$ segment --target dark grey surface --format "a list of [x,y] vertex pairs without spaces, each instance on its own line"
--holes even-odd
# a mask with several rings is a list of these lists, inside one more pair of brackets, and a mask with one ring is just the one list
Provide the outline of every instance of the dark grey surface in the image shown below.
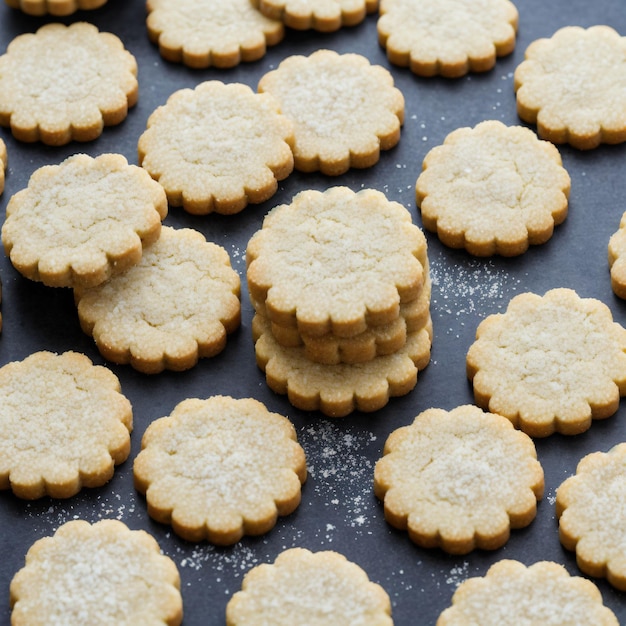
[[[417,78],[405,69],[390,66],[377,42],[375,14],[359,26],[327,35],[292,32],[259,61],[228,70],[192,70],[163,61],[146,36],[144,4],[139,0],[111,0],[101,9],[62,20],[66,23],[83,19],[118,35],[139,62],[140,101],[120,126],[106,129],[100,140],[56,148],[15,143],[7,129],[0,129],[9,151],[9,168],[0,206],[2,216],[10,195],[25,187],[33,170],[76,153],[120,152],[136,164],[136,144],[149,114],[175,90],[212,79],[257,85],[259,78],[291,53],[308,54],[321,47],[362,54],[391,70],[406,99],[406,119],[400,144],[369,170],[353,171],[339,178],[294,174],[280,184],[279,192],[266,204],[250,206],[237,216],[190,216],[173,207],[165,224],[194,227],[226,248],[242,278],[242,324],[220,356],[202,361],[189,372],[144,376],[125,366],[112,366],[135,410],[132,454],[105,487],[83,491],[69,500],[24,502],[5,491],[0,498],[0,623],[9,623],[8,586],[31,543],[72,519],[119,518],[131,527],[148,529],[180,569],[186,625],[223,624],[225,605],[248,569],[259,563],[273,561],[279,552],[292,546],[337,550],[363,567],[390,595],[396,625],[433,624],[462,579],[483,574],[493,561],[510,557],[528,564],[547,558],[561,563],[573,574],[579,574],[573,555],[560,546],[554,512],[555,491],[584,455],[626,440],[625,408],[578,437],[555,436],[535,442],[546,476],[546,491],[532,526],[514,533],[504,548],[494,552],[478,551],[459,558],[414,546],[405,534],[388,528],[371,488],[373,467],[390,432],[430,406],[448,409],[472,401],[471,388],[465,376],[465,355],[481,318],[504,309],[512,296],[523,291],[542,293],[553,287],[572,287],[582,296],[599,298],[610,307],[616,320],[626,325],[626,305],[611,294],[606,247],[626,208],[626,146],[601,147],[588,153],[560,147],[564,164],[572,179],[569,216],[548,243],[513,259],[477,259],[442,246],[432,234],[428,234],[433,289],[431,310],[434,326],[432,360],[410,395],[392,400],[384,410],[335,420],[295,410],[284,397],[272,394],[256,366],[250,328],[252,315],[245,284],[245,246],[267,211],[305,188],[323,189],[338,184],[379,189],[406,206],[420,225],[413,188],[425,154],[458,126],[470,126],[489,118],[517,125],[512,76],[530,41],[550,36],[561,26],[609,24],[626,36],[626,6],[623,0],[519,0],[520,22],[516,50],[488,73],[454,80]],[[187,543],[147,517],[145,500],[132,489],[132,463],[147,425],[186,398],[214,395],[253,396],[293,421],[308,458],[309,473],[300,508],[268,534],[225,549]],[[91,339],[81,333],[70,290],[47,288],[20,277],[4,255],[0,257],[0,274],[4,286],[2,308],[4,326],[0,341],[0,366],[39,350],[85,352],[95,363],[104,364]],[[31,18],[0,5],[0,55],[14,36],[32,31],[50,19]],[[605,603],[626,623],[626,598],[598,579]]]

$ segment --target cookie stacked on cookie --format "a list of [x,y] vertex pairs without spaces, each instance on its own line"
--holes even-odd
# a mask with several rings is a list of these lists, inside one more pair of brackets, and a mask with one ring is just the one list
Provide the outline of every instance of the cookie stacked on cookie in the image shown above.
[[250,240],[247,247],[247,280],[250,297],[256,312],[253,327],[257,364],[265,372],[268,385],[276,392],[286,394],[293,405],[304,410],[318,410],[329,416],[340,417],[357,410],[374,411],[385,405],[391,396],[404,395],[415,387],[418,372],[429,363],[432,337],[427,250],[425,235],[412,221],[410,213],[402,205],[390,201],[379,191],[368,189],[355,192],[345,187],[333,187],[324,192],[304,191],[295,196],[291,204],[276,207],[266,217],[262,227]]

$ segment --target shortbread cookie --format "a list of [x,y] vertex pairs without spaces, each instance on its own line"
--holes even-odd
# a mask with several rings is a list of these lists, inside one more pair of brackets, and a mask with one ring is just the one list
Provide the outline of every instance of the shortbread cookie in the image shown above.
[[466,404],[449,411],[429,409],[419,414],[411,425],[397,429],[387,439],[382,458],[375,464],[374,493],[384,504],[385,519],[394,527],[408,531],[409,537],[420,546],[428,548],[439,547],[452,554],[465,554],[475,549],[497,549],[509,541],[510,529],[525,527],[535,519],[537,502],[543,496],[544,474],[531,439],[502,416],[483,412],[480,408]]
[[119,124],[127,117],[128,109],[136,104],[138,93],[137,64],[133,55],[125,49],[120,39],[111,33],[101,32],[93,25],[83,22],[77,22],[68,26],[58,23],[45,24],[35,33],[21,34],[10,43],[5,54],[0,57],[0,125],[10,127],[15,139],[26,142],[40,141],[46,144],[58,146],[72,141],[90,141],[101,135],[104,126]]
[[311,29],[323,32],[330,32],[335,31],[344,26],[353,26],[362,22],[368,14],[375,12],[378,7],[378,0],[318,0],[314,3],[302,2],[298,0],[253,0],[253,4],[267,17],[283,21],[287,26],[296,30],[306,30]]
[[539,39],[530,44],[525,53],[525,60],[515,69],[514,78],[518,113],[521,119],[537,126],[539,136],[555,143],[566,143],[583,150],[595,148],[602,143],[616,144],[626,141],[626,38],[608,26],[600,25],[585,29],[575,26],[562,27],[549,39]]
[[511,53],[515,46],[518,21],[518,12],[514,4],[508,0],[417,0],[380,0],[380,15],[377,26],[379,43],[385,48],[390,62],[401,67],[409,67],[416,75],[427,76],[441,75],[447,77],[458,77],[471,72],[484,72],[493,68],[497,58]]
[[614,293],[622,299],[626,299],[626,211],[622,216],[618,230],[610,237],[608,247],[608,260],[610,271],[611,285]]
[[247,281],[251,298],[264,305],[270,321],[286,326],[297,325],[300,332],[316,335],[332,333],[338,336],[352,336],[363,332],[369,327],[388,323],[398,318],[401,303],[416,299],[425,281],[426,239],[421,230],[414,224],[407,209],[398,203],[390,201],[379,191],[367,188],[356,193],[345,187],[333,187],[324,192],[309,190],[301,192],[294,197],[291,204],[277,206],[265,217],[262,228],[250,238],[247,248]]
[[27,552],[25,565],[14,576],[10,584],[11,622],[12,626],[47,626],[53,624],[89,624],[93,626],[151,624],[178,626],[182,621],[183,612],[179,573],[174,562],[162,553],[155,539],[144,530],[130,530],[122,521],[107,519],[92,524],[82,520],[75,520],[64,523],[53,535],[37,540]]
[[529,566],[517,561],[504,559],[491,566],[484,577],[474,577],[462,582],[453,595],[451,606],[443,611],[436,622],[436,626],[467,626],[474,623],[483,626],[518,626],[522,624],[550,626],[571,626],[575,625],[618,626],[619,622],[613,612],[603,604],[602,596],[597,586],[585,578],[571,576],[561,564],[548,561],[539,561]]
[[304,172],[319,171],[328,175],[341,175],[351,168],[368,168],[378,162],[381,150],[387,150],[399,143],[405,105],[403,95],[394,85],[393,77],[388,70],[378,65],[371,65],[366,57],[354,53],[342,54],[329,50],[319,50],[308,56],[291,56],[282,61],[276,70],[268,72],[259,80],[258,91],[272,94],[279,102],[282,112],[294,122],[294,140],[293,151],[296,169]]
[[265,17],[255,8],[250,0],[147,0],[147,29],[150,40],[158,46],[162,57],[171,62],[182,63],[193,68],[230,68],[240,63],[258,60],[265,55],[267,48],[280,42],[284,36],[283,22]]
[[556,494],[556,513],[559,520],[559,537],[564,547],[575,552],[578,566],[586,575],[606,578],[610,584],[622,591],[626,590],[626,564],[624,560],[624,544],[626,540],[626,528],[623,503],[626,499],[626,443],[620,443],[608,451],[588,454],[578,464],[575,475],[568,478],[558,487]]
[[436,233],[443,243],[453,248],[464,248],[471,254],[482,256],[497,254],[511,256],[522,254],[532,245],[545,243],[553,234],[554,226],[564,221],[567,215],[570,178],[563,166],[560,154],[553,144],[538,139],[533,131],[521,126],[509,127],[498,121],[484,121],[473,128],[459,128],[448,135],[443,144],[432,149],[423,160],[423,170],[416,181],[416,198],[425,228]]
[[3,140],[0,137],[0,195],[3,192],[5,183],[5,172],[7,168],[8,160],[8,156],[6,146]]
[[0,489],[11,489],[16,496],[26,499],[36,499],[46,495],[56,498],[66,498],[75,494],[83,487],[100,487],[112,478],[115,466],[125,461],[130,452],[130,432],[132,428],[132,409],[129,401],[121,392],[119,380],[109,369],[93,365],[89,357],[75,352],[66,352],[60,355],[45,351],[35,353],[23,360],[9,363],[0,369],[0,394],[3,400],[0,406]]
[[240,277],[231,266],[228,254],[222,247],[207,241],[201,233],[192,229],[175,229],[163,226],[159,240],[146,249],[139,263],[106,283],[89,289],[75,289],[75,295],[81,327],[86,334],[92,335],[101,354],[108,360],[122,364],[128,363],[141,372],[152,374],[167,369],[180,371],[192,368],[200,357],[212,357],[224,349],[228,334],[238,328],[240,321]]
[[254,93],[250,87],[239,83],[226,84],[215,80],[202,83],[194,89],[182,89],[170,96],[166,104],[156,109],[148,119],[147,129],[141,136],[138,144],[139,162],[165,189],[170,205],[183,207],[188,213],[205,214],[213,212],[228,214],[239,212],[250,203],[260,203],[270,198],[278,189],[278,181],[287,177],[292,172],[294,164],[291,146],[293,142],[293,125],[279,110],[279,105],[272,96]]
[[306,355],[302,347],[283,347],[276,342],[266,319],[259,315],[254,315],[252,327],[257,365],[265,373],[268,386],[276,393],[285,394],[293,406],[306,411],[320,411],[329,417],[342,417],[354,411],[373,412],[385,406],[391,397],[405,395],[415,387],[419,371],[429,364],[432,339],[432,325],[430,321],[422,330],[408,334],[404,347],[391,354],[377,357],[364,363],[327,365],[313,362]]
[[259,535],[267,532],[275,526],[278,517],[292,513],[300,503],[301,489],[307,475],[305,453],[297,441],[295,430],[288,418],[268,411],[258,400],[215,396],[205,400],[189,399],[178,404],[170,415],[152,422],[143,436],[142,449],[134,463],[135,487],[146,496],[149,516],[162,523],[171,524],[175,532],[188,541],[206,540],[219,545],[233,545],[245,535]]
[[617,411],[620,397],[626,394],[626,329],[613,320],[611,312],[605,304],[593,298],[580,298],[574,290],[561,288],[548,291],[543,297],[532,293],[520,294],[511,300],[505,313],[490,315],[478,325],[475,342],[470,346],[467,356],[467,375],[473,383],[475,400],[479,406],[509,418],[514,425],[534,437],[544,437],[556,431],[569,436],[587,431],[593,419],[607,418]]
[[226,607],[226,626],[253,626],[270,623],[274,626],[292,626],[297,623],[309,626],[352,626],[365,623],[369,626],[392,626],[390,597],[381,586],[370,581],[365,570],[335,551],[312,552],[303,548],[292,548],[280,553],[273,564],[261,564],[250,570],[244,577],[241,590],[233,595]]
[[105,4],[108,0],[5,0],[10,7],[20,10],[28,15],[43,16],[48,14],[56,16],[65,16],[70,15],[79,10],[91,10],[99,8]]
[[137,263],[142,255],[143,248],[158,239],[168,208],[165,192],[142,168],[128,164],[126,158],[118,154],[106,154],[93,158],[83,153],[68,158],[60,164],[41,167],[33,173],[26,188],[11,197],[6,210],[7,216],[2,228],[2,244],[14,267],[25,277],[56,287],[89,287],[97,285]]

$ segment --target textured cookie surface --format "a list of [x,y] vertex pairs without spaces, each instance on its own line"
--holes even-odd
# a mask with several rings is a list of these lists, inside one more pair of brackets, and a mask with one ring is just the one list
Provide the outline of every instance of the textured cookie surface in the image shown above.
[[89,624],[95,626],[103,626],[115,623],[121,626],[131,626],[139,624],[159,624],[177,626],[181,623],[183,613],[179,573],[173,561],[160,552],[160,547],[152,536],[141,530],[134,531],[118,520],[103,520],[92,524],[79,519],[63,524],[53,535],[36,541],[28,550],[25,566],[16,573],[10,585],[11,618],[13,626],[41,626],[53,624]]
[[252,399],[236,399],[224,396],[215,396],[205,400],[189,399],[180,403],[169,416],[153,421],[144,434],[141,451],[135,460],[134,469],[135,485],[139,491],[146,494],[149,515],[158,521],[171,524],[175,532],[189,541],[208,540],[221,546],[236,543],[244,535],[259,535],[267,532],[275,525],[278,515],[286,515],[294,511],[300,502],[301,484],[306,480],[306,463],[303,448],[297,443],[295,430],[287,418],[268,411],[262,403]]
[[417,416],[411,425],[399,428],[390,435],[384,447],[384,455],[375,465],[374,492],[384,503],[385,517],[392,526],[408,531],[410,538],[422,547],[438,547],[453,554],[465,554],[476,548],[493,549],[501,547],[509,538],[511,528],[526,527],[535,518],[537,501],[543,496],[544,476],[532,441],[526,434],[514,429],[510,421],[501,416],[483,412],[480,408],[465,404],[448,412],[441,409],[429,409]]
[[467,375],[473,383],[475,400],[479,406],[507,417],[519,428],[532,436],[541,437],[557,432],[569,435],[582,433],[590,427],[592,419],[606,418],[616,412],[620,399],[626,392],[626,329],[614,321],[608,307],[599,300],[579,297],[574,290],[561,288],[549,291],[543,296],[530,293],[520,294],[511,300],[505,313],[492,315],[483,320],[478,327],[475,342],[470,346],[467,356]]
[[8,160],[8,156],[7,152],[6,145],[2,139],[0,139],[0,194],[3,192],[5,183],[5,172],[7,168]]
[[7,206],[7,217],[2,228],[2,241],[6,252],[15,268],[26,277],[54,287],[96,286],[139,261],[144,246],[153,243],[161,233],[161,221],[167,214],[166,192],[143,169],[129,164],[121,154],[104,154],[95,158],[80,153],[57,165],[44,166],[33,173],[27,188],[12,196]]
[[608,260],[610,271],[611,285],[614,293],[622,299],[626,299],[626,213],[624,213],[621,218],[618,230],[610,237],[608,247]]
[[567,549],[575,551],[578,565],[585,574],[596,577],[606,577],[609,583],[622,591],[626,590],[626,567],[623,548],[626,537],[623,512],[623,504],[626,498],[626,444],[620,443],[608,451],[588,454],[579,463],[575,475],[568,478],[558,487],[556,494],[556,513],[559,520],[559,534],[561,542]]
[[257,364],[265,373],[268,386],[277,393],[287,395],[289,400],[295,407],[308,411],[319,411],[331,417],[342,417],[356,410],[367,412],[376,411],[387,404],[390,397],[405,395],[415,387],[419,371],[429,364],[432,338],[432,325],[430,321],[422,330],[408,334],[405,345],[399,350],[391,354],[377,357],[370,361],[354,364],[340,363],[333,365],[315,363],[308,358],[303,347],[284,347],[279,345],[273,337],[268,320],[256,314],[253,320],[253,332]]
[[382,66],[370,64],[366,57],[354,53],[342,54],[329,50],[319,50],[308,56],[291,56],[282,61],[277,69],[267,73],[259,80],[258,91],[270,93],[277,99],[284,114],[294,122],[294,143],[293,150],[296,169],[307,172],[319,170],[327,175],[340,175],[351,167],[364,168],[372,166],[379,160],[380,150],[390,149],[398,143],[404,116],[404,96],[394,85],[393,76]]
[[473,255],[484,256],[496,254],[511,256],[525,252],[530,244],[542,244],[552,236],[554,225],[563,222],[567,215],[570,177],[562,165],[561,155],[552,143],[539,140],[531,130],[520,126],[508,127],[498,121],[485,121],[472,128],[457,129],[448,135],[442,145],[432,149],[425,157],[422,172],[416,181],[416,198],[421,214],[424,227],[437,233],[442,242],[453,248],[464,248]]
[[102,356],[116,363],[129,363],[136,369],[145,373],[158,373],[164,369],[185,370],[195,365],[199,357],[213,357],[225,347],[227,335],[240,325],[240,276],[232,269],[227,251],[217,245],[206,241],[202,234],[192,229],[175,229],[163,226],[160,238],[145,251],[139,263],[106,283],[89,289],[76,289],[75,294],[81,326],[86,333],[92,335]]
[[13,8],[18,9],[29,15],[42,16],[48,14],[56,16],[65,16],[70,15],[79,10],[89,10],[96,9],[106,4],[107,0],[6,0],[6,4]]
[[508,0],[475,0],[471,3],[464,0],[381,0],[380,15],[377,26],[379,42],[385,47],[389,61],[398,66],[407,67],[420,76],[442,75],[446,77],[458,77],[470,72],[484,72],[494,67],[497,57],[510,54],[515,46],[518,15],[517,7]]
[[126,118],[129,108],[135,104],[138,96],[137,65],[134,56],[125,49],[120,39],[111,33],[99,32],[95,26],[84,22],[77,22],[68,26],[58,23],[45,24],[34,33],[19,35],[9,45],[5,54],[0,57],[0,125],[10,127],[15,138],[25,142],[39,141],[51,145],[63,145],[72,140],[91,141],[101,135],[104,126],[119,124]]
[[364,331],[370,326],[389,323],[399,317],[400,303],[416,299],[425,281],[426,240],[421,230],[412,223],[410,213],[399,203],[389,201],[381,192],[367,188],[356,193],[345,187],[333,187],[324,192],[307,190],[295,196],[291,204],[275,207],[265,218],[261,229],[252,236],[247,247],[247,280],[252,299],[263,304],[271,321],[284,325],[297,325],[300,331],[319,335],[331,332],[340,336],[352,336]]
[[0,406],[0,489],[11,489],[19,498],[32,499],[48,496],[59,498],[71,497],[83,487],[96,487],[104,484],[113,476],[114,466],[126,460],[130,452],[130,432],[132,428],[132,409],[129,401],[121,392],[119,381],[111,371],[101,366],[96,366],[84,355],[69,351],[60,355],[49,352],[36,352],[22,361],[11,362],[0,369],[0,390],[3,400]]
[[225,84],[220,81],[205,81],[193,89],[182,89],[170,96],[166,104],[156,109],[148,119],[147,129],[141,136],[138,144],[139,162],[166,190],[170,204],[183,207],[186,211],[196,214],[215,212],[229,214],[239,212],[249,203],[259,203],[271,197],[277,189],[278,183],[292,172],[294,163],[291,147],[293,140],[293,124],[280,113],[278,104],[272,96],[254,93],[248,86],[237,83]]
[[626,141],[626,38],[608,26],[600,25],[586,29],[570,26],[560,29],[550,38],[539,39],[530,44],[525,53],[525,59],[516,69],[514,75],[518,115],[526,122],[536,124],[539,136],[555,143],[568,143],[579,149],[592,149],[603,143],[620,143]]
[[160,53],[167,61],[182,63],[192,68],[229,68],[244,62],[257,60],[264,56],[268,46],[279,43],[284,36],[284,26],[282,22],[264,16],[255,8],[250,0],[147,0],[147,30],[151,41],[158,45]]
[[334,32],[343,26],[353,26],[361,22],[365,19],[366,14],[374,12],[378,7],[378,0],[318,0],[314,3],[302,2],[298,0],[253,0],[253,4],[265,15],[270,18],[282,20],[288,27],[298,30],[314,29],[323,32]]
[[518,626],[522,624],[539,624],[547,626],[570,626],[574,625],[615,626],[619,623],[614,613],[603,604],[601,593],[595,584],[584,578],[571,576],[562,565],[547,561],[539,561],[527,567],[520,562],[506,559],[496,563],[489,568],[485,577],[475,577],[462,582],[453,595],[452,606],[444,610],[438,619],[436,626],[466,626],[471,623],[483,626]]
[[356,624],[366,624],[370,626],[389,626],[393,624],[389,597],[381,586],[370,581],[365,571],[357,565],[349,561],[340,553],[332,551],[311,552],[302,548],[293,548],[280,553],[273,564],[262,564],[249,571],[242,582],[242,589],[233,595],[226,608],[226,626],[248,626],[270,623],[274,626],[291,626],[295,624],[306,624],[310,626],[325,626],[330,623],[337,626],[352,626]]

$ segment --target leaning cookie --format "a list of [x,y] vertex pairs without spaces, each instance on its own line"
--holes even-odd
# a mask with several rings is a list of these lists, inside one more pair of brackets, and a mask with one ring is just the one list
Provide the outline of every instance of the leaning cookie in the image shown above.
[[77,22],[68,26],[58,23],[49,23],[39,28],[37,32],[20,35],[10,43],[5,54],[0,57],[0,125],[10,127],[15,139],[26,142],[37,142],[58,146],[72,141],[90,141],[101,135],[103,127],[121,123],[138,98],[137,64],[133,55],[125,49],[120,39],[111,33],[101,32],[92,24]]
[[537,502],[543,495],[544,475],[531,438],[513,427],[510,421],[501,416],[485,412],[473,405],[464,405],[449,411],[430,409],[419,414],[410,426],[401,427],[392,433],[386,441],[382,458],[376,463],[374,477],[374,493],[384,504],[385,519],[394,527],[408,531],[410,538],[420,546],[428,548],[439,547],[452,554],[465,554],[475,549],[497,549],[508,541],[511,528],[521,528],[530,524],[536,515]]
[[381,150],[387,150],[399,143],[401,126],[404,118],[404,98],[388,70],[378,65],[372,65],[366,57],[354,53],[340,54],[331,50],[318,50],[307,57],[298,55],[285,58],[276,69],[265,74],[259,81],[258,91],[271,94],[279,102],[282,113],[294,122],[294,138],[293,151],[296,169],[304,172],[319,171],[328,175],[344,174],[349,168],[367,168],[378,162]]
[[597,586],[585,578],[571,576],[561,564],[542,560],[529,566],[514,560],[504,559],[491,566],[484,577],[470,578],[461,583],[452,597],[452,605],[443,611],[436,622],[436,626],[467,626],[474,623],[483,626],[518,626],[522,624],[549,624],[553,626],[571,626],[575,624],[601,626],[618,626],[619,622],[613,612],[603,604],[602,596]]
[[4,249],[14,267],[25,277],[55,287],[89,287],[97,285],[140,261],[144,247],[157,240],[168,209],[165,191],[143,169],[128,163],[124,156],[116,154],[102,154],[95,159],[83,153],[68,158],[59,165],[43,166],[33,173],[26,188],[11,197],[6,210],[7,216],[1,230]]
[[189,541],[207,540],[218,545],[232,545],[246,535],[258,535],[266,533],[274,527],[278,518],[294,511],[300,503],[301,484],[305,482],[307,472],[304,451],[298,443],[294,428],[287,418],[269,411],[257,400],[215,396],[205,400],[189,399],[178,404],[170,415],[152,422],[143,436],[142,449],[134,463],[135,487],[146,496],[149,514],[154,520],[170,525],[178,535]]
[[409,67],[415,74],[427,77],[437,75],[448,77],[458,77],[471,72],[484,72],[493,68],[498,57],[510,54],[515,46],[518,21],[518,12],[514,4],[507,0],[482,0],[470,2],[463,0],[381,0],[380,15],[377,26],[379,43],[385,48],[390,62],[401,67]]
[[496,120],[483,122],[472,128],[460,128],[449,134],[442,145],[434,148],[427,154],[423,162],[423,170],[416,181],[416,200],[421,212],[422,222],[425,228],[436,233],[443,243],[454,248],[464,248],[471,254],[482,256],[497,254],[511,256],[522,254],[532,245],[544,244],[553,234],[554,226],[563,222],[567,216],[570,178],[563,166],[560,154],[553,144],[539,140],[531,130],[520,126],[507,126]]
[[141,136],[138,143],[139,162],[165,189],[170,205],[183,207],[188,213],[205,214],[213,212],[228,214],[239,212],[250,203],[259,203],[268,199],[277,191],[278,181],[287,177],[293,170],[293,129],[291,121],[280,112],[279,105],[271,95],[254,93],[248,85],[211,80],[201,83],[193,89],[182,89],[171,95],[166,104],[156,109],[149,117],[146,130]]
[[49,352],[37,352],[23,360],[9,363],[0,369],[0,393],[3,399],[0,408],[0,489],[11,489],[16,496],[29,500],[47,496],[65,498],[75,495],[82,487],[98,487],[109,481],[113,475],[115,466],[125,461],[130,452],[130,432],[132,428],[132,409],[129,401],[121,392],[119,380],[110,370],[93,364],[85,355],[70,351],[60,355]]
[[161,56],[168,61],[184,64],[193,68],[230,68],[240,63],[258,60],[266,54],[267,47],[278,43],[284,38],[284,25],[281,21],[265,17],[255,8],[250,0],[147,0],[147,29],[150,40],[158,46]]
[[335,551],[312,552],[303,548],[291,548],[280,553],[273,564],[262,564],[250,570],[244,577],[241,590],[233,595],[226,607],[226,626],[255,626],[261,624],[271,624],[275,626],[292,626],[296,624],[332,624],[336,626],[353,626],[358,623],[370,626],[392,626],[391,605],[388,595],[381,586],[370,581],[365,570]]
[[556,494],[556,514],[559,521],[559,538],[564,547],[575,552],[577,564],[583,572],[589,576],[606,578],[610,584],[622,591],[626,591],[626,565],[624,561],[624,543],[626,539],[626,521],[623,504],[626,499],[626,443],[620,443],[607,452],[597,452],[586,455],[578,464],[575,475],[568,478],[558,487]]
[[99,8],[105,4],[108,0],[5,0],[7,5],[29,15],[40,16],[48,15],[61,16],[66,16],[74,13],[79,10],[91,10]]
[[514,425],[533,437],[544,437],[556,432],[568,435],[579,434],[589,429],[593,419],[607,418],[617,412],[620,397],[626,394],[626,329],[613,320],[611,312],[605,304],[593,298],[581,298],[571,289],[560,288],[548,291],[544,296],[528,293],[520,294],[511,300],[505,313],[490,315],[478,325],[475,341],[467,352],[467,374],[473,385],[475,401],[479,406],[507,417]]
[[224,349],[228,334],[238,328],[240,321],[240,279],[236,271],[232,269],[229,256],[223,248],[206,240],[202,234],[192,229],[175,229],[163,226],[160,238],[145,251],[139,263],[103,284],[89,289],[74,289],[81,327],[85,333],[92,335],[101,354],[108,360],[121,364],[128,363],[139,371],[150,374],[167,369],[179,371],[193,367],[201,357],[212,357]]
[[353,26],[362,22],[368,14],[375,12],[378,7],[378,0],[318,0],[314,3],[301,2],[297,0],[252,0],[254,5],[267,17],[283,21],[285,25],[296,30],[306,30],[311,29],[322,32],[331,32],[345,26]]
[[518,113],[521,119],[537,126],[539,136],[555,143],[568,143],[576,148],[584,150],[595,148],[602,143],[617,144],[626,140],[626,39],[609,26],[599,25],[587,29],[571,26],[561,28],[550,38],[539,39],[530,44],[525,53],[525,60],[515,69],[514,78]]
[[16,626],[41,626],[53,624],[158,624],[169,626],[177,626],[182,622],[183,610],[179,574],[175,563],[162,553],[155,539],[144,530],[131,530],[122,521],[107,519],[92,524],[82,520],[74,520],[61,525],[53,535],[38,540],[29,549],[23,566],[15,575],[10,583],[11,625]]

